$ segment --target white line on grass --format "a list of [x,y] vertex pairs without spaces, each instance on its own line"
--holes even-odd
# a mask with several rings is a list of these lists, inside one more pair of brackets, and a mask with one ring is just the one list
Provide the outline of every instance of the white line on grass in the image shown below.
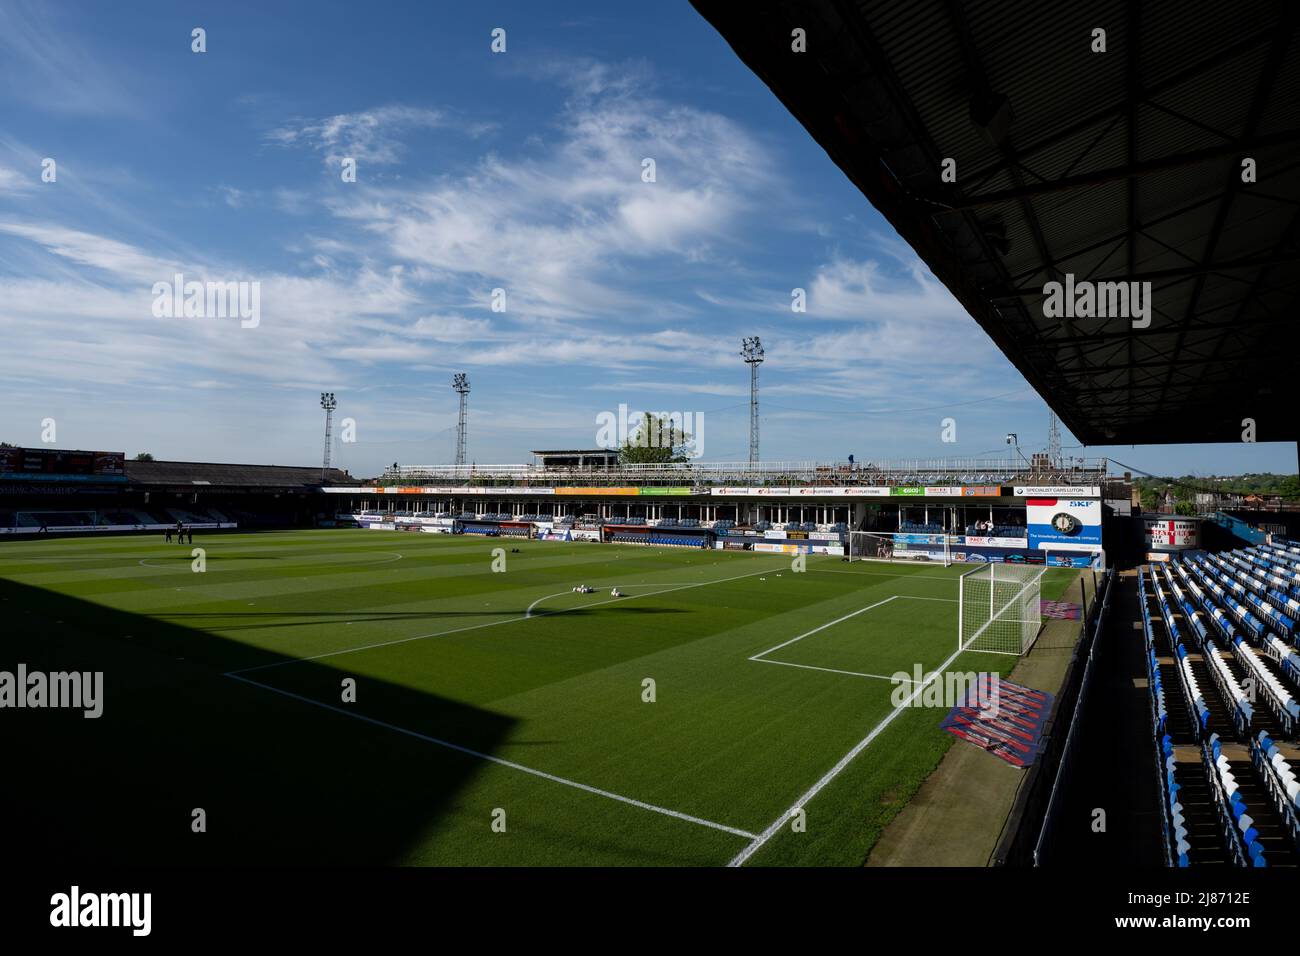
[[923,692],[926,686],[943,673],[944,669],[962,653],[960,647],[934,670],[927,679],[921,682],[909,697],[895,708],[884,718],[836,764],[799,798],[796,802],[728,863],[728,867],[740,867],[788,822],[791,816],[811,800],[845,768],[860,753],[907,707]]
[[946,576],[915,574],[909,574],[879,571],[848,571],[840,569],[824,568],[809,568],[808,570],[820,573],[835,573],[862,576],[885,576],[903,579],[923,579],[948,581],[956,584],[958,578],[953,576]]
[[774,660],[749,658],[757,662],[834,673],[849,676],[887,680],[893,682],[913,682],[911,678],[902,678],[895,676],[856,672],[825,667]]
[[910,679],[900,678],[895,675],[884,675],[860,672],[768,659],[764,656],[813,634],[894,600],[901,599],[909,599],[956,603],[956,599],[927,597],[907,595],[894,595],[875,604],[865,607],[806,632],[783,643],[748,658],[751,661],[834,673],[843,675],[877,679],[897,682],[904,680],[909,683],[915,682]]
[[[572,590],[564,592],[559,592],[541,597],[535,601],[526,609],[525,616],[530,616],[538,604],[555,597],[563,596],[569,594],[580,593]],[[712,582],[657,582],[661,586],[670,586],[675,587],[680,584],[683,587],[698,586],[701,584]],[[608,586],[610,587],[618,585],[612,584],[610,585],[601,585],[593,587],[593,593],[597,593],[604,590]],[[596,606],[593,604],[588,604],[573,608],[561,609],[570,611],[592,606]],[[603,601],[599,604],[610,603],[610,601]],[[559,613],[557,612],[548,612],[544,611],[540,613]],[[630,595],[623,595],[624,598],[631,597]],[[661,591],[656,593],[665,593]]]
[[688,822],[752,840],[759,838],[753,833],[618,794],[484,753],[415,731],[268,685],[229,672],[226,676],[253,686],[302,702],[306,703],[432,744],[592,794]]
[[717,584],[773,572],[774,568],[766,568],[762,570],[726,578],[682,585],[595,602],[577,607],[552,611],[543,611],[533,615],[525,615],[382,642],[315,655],[273,662],[226,672],[226,676],[279,667],[336,656],[369,650],[458,633],[566,613],[616,602],[623,602],[679,590]]
[[849,619],[890,602],[898,599],[899,595],[893,595],[874,604],[862,608],[826,623],[748,658],[751,662],[758,660],[766,655]]

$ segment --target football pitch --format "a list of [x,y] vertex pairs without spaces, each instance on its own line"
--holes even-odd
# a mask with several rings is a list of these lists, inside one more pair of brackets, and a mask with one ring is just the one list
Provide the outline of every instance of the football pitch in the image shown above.
[[[6,622],[0,669],[103,671],[105,708],[97,720],[69,711],[13,710],[10,760],[20,764],[4,795],[26,819],[27,838],[51,852],[116,863],[538,865],[860,865],[886,823],[904,806],[953,740],[938,729],[947,708],[897,707],[894,674],[943,669],[1008,672],[1016,657],[957,652],[957,577],[964,567],[846,562],[810,555],[801,571],[784,555],[349,530],[196,536],[204,555],[201,571],[189,545],[164,544],[161,536],[0,542],[0,614]],[[1078,571],[1048,570],[1042,597],[1057,598]]]

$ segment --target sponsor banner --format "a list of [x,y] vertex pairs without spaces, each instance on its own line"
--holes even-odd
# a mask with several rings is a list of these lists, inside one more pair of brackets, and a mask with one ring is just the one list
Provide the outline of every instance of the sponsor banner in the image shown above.
[[450,534],[454,533],[454,528],[450,526],[442,527],[444,526],[421,525],[418,529],[421,533],[440,534]]
[[1047,566],[1055,567],[1088,568],[1099,562],[1099,555],[1095,552],[1087,554],[1074,555],[1068,554],[1049,553],[1046,557]]
[[808,539],[816,541],[832,541],[837,543],[842,541],[842,534],[838,532],[812,532],[808,534]]
[[1001,486],[963,486],[960,494],[964,497],[1002,497],[1002,490]]
[[1154,550],[1176,550],[1193,549],[1199,547],[1199,521],[1194,519],[1144,518],[1144,534],[1147,548]]
[[924,497],[926,488],[918,486],[897,486],[888,489],[891,496],[918,497]]
[[763,532],[763,537],[767,539],[776,540],[785,540],[788,536],[784,530],[778,530],[770,529]]
[[717,497],[770,497],[770,496],[851,498],[856,497],[889,497],[891,489],[884,487],[857,486],[782,486],[780,487],[713,487],[706,490],[709,495]]
[[673,495],[688,495],[692,494],[692,488],[688,486],[669,486],[659,487],[640,487],[639,494],[643,496],[650,495],[656,496]]
[[1045,565],[1045,557],[1041,552],[1019,549],[974,547],[976,548],[955,548],[952,552],[952,560],[961,563],[1001,563]]
[[568,530],[560,531],[553,530],[537,536],[540,540],[551,541],[571,541],[573,532]]
[[1065,542],[1063,543],[1049,543],[1044,550],[1049,549],[1054,552],[1066,551],[1093,554],[1098,553],[1100,549],[1099,545],[1081,542]]
[[554,494],[562,496],[637,496],[640,490],[636,487],[555,487]]
[[1101,546],[1101,502],[1095,499],[1089,500],[1074,498],[1036,497],[1026,500],[1026,520],[1029,543],[1032,550],[1042,550],[1045,545],[1065,550],[1099,550]]
[[896,545],[919,544],[923,544],[927,545],[932,544],[942,546],[944,542],[944,536],[941,534],[932,535],[928,534],[917,534],[897,533],[892,536]]
[[356,495],[360,494],[413,495],[446,495],[469,496],[519,495],[552,495],[556,493],[556,489],[549,487],[512,486],[506,487],[472,486],[330,486],[319,489],[322,493]]
[[1013,493],[1015,497],[1044,498],[1100,498],[1100,490],[1099,486],[1014,486]]
[[768,542],[758,542],[753,545],[753,550],[757,552],[788,554],[812,553],[812,546],[806,543],[802,544],[773,543]]
[[927,486],[924,490],[925,497],[958,497],[962,496],[963,491],[961,487],[931,487]]
[[367,528],[371,530],[382,530],[391,531],[396,530],[396,524],[393,522],[374,522],[366,525]]
[[792,492],[799,496],[832,497],[848,497],[877,496],[882,489],[854,486],[810,486],[808,487],[793,487]]
[[959,544],[970,547],[989,547],[1028,548],[1029,543],[1027,538],[990,537],[980,536],[959,536],[957,540]]
[[583,529],[578,529],[574,528],[569,532],[571,540],[580,541],[601,541],[601,533],[599,530]]
[[942,562],[944,557],[943,548],[931,546],[913,544],[909,545],[904,544],[894,547],[892,554],[893,559],[903,559],[933,561]]

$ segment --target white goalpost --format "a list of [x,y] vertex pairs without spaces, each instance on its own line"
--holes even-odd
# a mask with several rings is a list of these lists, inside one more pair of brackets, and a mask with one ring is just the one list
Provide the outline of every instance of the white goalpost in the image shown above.
[[850,561],[927,561],[939,563],[946,567],[952,564],[950,536],[941,534],[926,535],[916,534],[895,535],[888,533],[853,531],[848,536],[846,555]]
[[1017,655],[1028,653],[1041,628],[1040,583],[1045,568],[1001,563],[986,563],[965,572],[959,577],[959,649]]

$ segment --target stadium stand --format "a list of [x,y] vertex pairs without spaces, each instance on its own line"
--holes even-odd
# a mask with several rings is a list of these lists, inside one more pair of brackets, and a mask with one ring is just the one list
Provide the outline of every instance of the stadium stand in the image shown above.
[[[1214,563],[1195,556],[1170,568],[1152,565],[1139,571],[1152,724],[1164,793],[1165,844],[1170,865],[1187,866],[1227,859],[1241,866],[1296,865],[1298,846],[1294,812],[1296,791],[1286,788],[1295,781],[1273,767],[1290,767],[1275,740],[1294,736],[1300,711],[1295,698],[1296,682],[1269,653],[1259,653],[1234,626],[1234,618],[1217,601],[1228,594],[1211,575]],[[1206,787],[1185,747],[1199,741]],[[1215,641],[1216,632],[1232,652],[1226,654]],[[1205,828],[1210,818],[1216,821],[1212,833]]]

